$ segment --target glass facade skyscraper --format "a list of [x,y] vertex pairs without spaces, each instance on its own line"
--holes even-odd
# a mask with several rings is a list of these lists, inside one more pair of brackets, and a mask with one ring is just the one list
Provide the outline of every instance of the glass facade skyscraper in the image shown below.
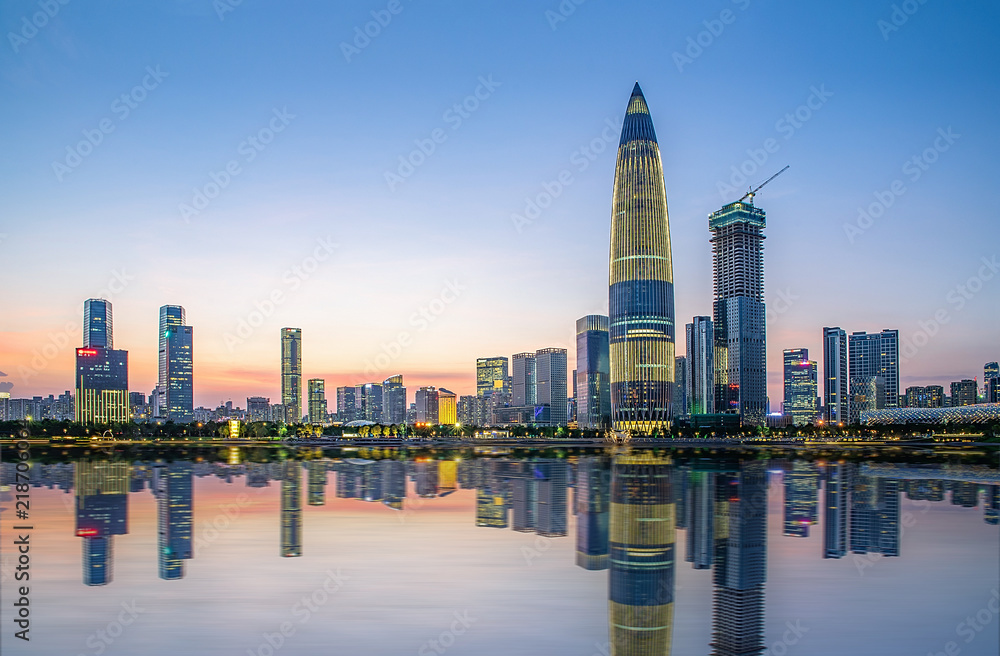
[[764,211],[754,206],[752,195],[747,202],[738,201],[727,205],[709,216],[709,225],[713,255],[715,351],[715,412],[739,414],[744,425],[763,425],[767,409],[766,362],[766,323],[764,299],[763,230],[766,224]]
[[301,422],[302,417],[302,364],[301,341],[301,328],[282,328],[281,335],[282,352],[281,357],[281,381],[282,403],[285,413],[284,421],[289,424]]
[[547,348],[537,351],[535,355],[536,371],[536,401],[539,406],[549,406],[549,423],[554,426],[564,426],[568,423],[567,410],[567,350],[560,348]]
[[660,151],[646,101],[637,82],[629,101],[619,144],[614,185],[610,248],[609,311],[610,389],[613,424],[616,429],[643,432],[669,428],[672,414],[671,403],[674,379],[674,291],[668,210]]
[[577,320],[576,327],[577,340],[576,345],[577,368],[575,381],[577,409],[577,423],[581,429],[602,429],[611,426],[609,327],[609,317],[601,315],[588,315]]
[[110,301],[102,299],[87,299],[84,306],[83,348],[113,348],[113,334],[112,305]]
[[174,305],[164,305],[159,308],[158,339],[158,382],[153,403],[156,418],[178,422],[193,422],[193,329],[186,325],[186,314],[183,307]]
[[308,412],[309,422],[314,425],[326,425],[327,401],[325,394],[325,379],[309,379],[307,383],[308,385]]
[[403,380],[402,375],[394,375],[384,380],[382,384],[383,394],[383,404],[382,419],[383,423],[391,425],[397,425],[405,423],[406,405],[406,399],[407,393],[406,389],[403,385]]
[[714,413],[715,390],[714,329],[712,319],[706,316],[695,316],[692,322],[686,325],[686,397],[688,405],[687,414],[695,415],[702,414],[710,414]]
[[786,349],[783,353],[784,385],[784,399],[783,414],[791,416],[795,424],[809,424],[816,420],[818,414],[816,405],[817,393],[817,362],[808,360],[808,349]]
[[512,405],[518,407],[533,406],[536,402],[536,362],[534,353],[519,353],[513,355],[511,360],[512,390]]
[[846,331],[838,327],[824,327],[823,331],[824,349],[824,417],[827,422],[838,423],[848,423],[850,419],[848,353],[848,343]]
[[853,332],[849,338],[849,364],[851,407],[851,423],[858,423],[862,412],[884,408],[896,408],[899,404],[899,343],[898,330],[884,330],[880,333]]
[[508,358],[499,356],[477,359],[477,397],[490,397],[496,392],[508,393]]

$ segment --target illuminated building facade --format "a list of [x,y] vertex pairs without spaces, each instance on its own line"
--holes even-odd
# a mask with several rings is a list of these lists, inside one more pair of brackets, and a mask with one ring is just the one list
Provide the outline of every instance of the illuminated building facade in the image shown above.
[[437,423],[441,425],[455,425],[457,422],[457,397],[455,393],[442,387],[437,390],[438,408],[438,414]]
[[308,392],[308,419],[310,424],[317,425],[325,425],[327,414],[327,400],[325,394],[325,380],[316,378],[307,380]]
[[846,424],[851,421],[850,411],[848,355],[848,343],[846,331],[838,327],[824,327],[823,331],[824,349],[824,417],[825,421],[837,424],[841,423]]
[[577,406],[577,423],[581,429],[603,429],[611,426],[610,372],[609,317],[601,315],[588,315],[576,320],[576,352],[575,395]]
[[715,412],[715,343],[714,326],[711,318],[706,316],[695,316],[692,322],[686,325],[686,384],[687,414],[694,415],[711,414]]
[[247,397],[247,420],[253,422],[266,422],[271,420],[270,403],[270,399],[266,397]]
[[957,407],[933,408],[899,408],[876,410],[863,413],[861,417],[861,422],[868,425],[910,424],[923,423],[953,423],[986,424],[1000,421],[1000,403],[994,403]]
[[784,415],[791,417],[794,424],[809,424],[815,421],[818,415],[817,400],[817,363],[808,359],[808,349],[787,349],[783,351],[784,387]]
[[905,389],[905,407],[910,408],[937,408],[943,406],[944,397],[943,386],[912,386]]
[[337,388],[337,411],[338,419],[343,423],[347,423],[357,419],[356,404],[356,387],[352,386],[343,386]]
[[764,300],[763,231],[766,226],[765,211],[754,206],[752,195],[748,202],[738,201],[727,205],[709,216],[713,256],[715,352],[715,413],[737,413],[744,424],[759,426],[764,424],[767,409],[766,368],[766,322]]
[[[849,365],[851,404],[851,423],[858,423],[862,412],[884,408],[896,408],[899,404],[899,341],[898,330],[884,330],[880,333],[853,332],[849,338]],[[872,395],[873,380],[876,387],[874,399]],[[855,397],[865,397],[856,404]]]
[[950,384],[951,398],[950,407],[958,407],[974,405],[978,403],[978,386],[976,381],[967,379],[959,382],[953,382]]
[[282,403],[285,414],[284,421],[289,424],[298,423],[302,421],[302,373],[301,328],[281,328],[281,383]]
[[508,358],[498,357],[479,358],[476,363],[477,375],[477,397],[489,397],[498,392],[508,394]]
[[381,383],[365,383],[365,384],[357,386],[355,399],[356,401],[356,419],[379,423],[383,422],[382,413],[384,401],[383,389]]
[[673,619],[675,552],[675,507],[671,485],[671,460],[644,453],[636,456],[617,456],[612,463],[609,529],[609,614],[610,652],[612,656],[669,656],[671,649]]
[[97,347],[76,349],[76,380],[75,421],[82,423],[115,423],[132,421],[132,414],[128,394],[128,351]]
[[438,425],[439,421],[439,394],[437,389],[432,386],[419,387],[415,395],[416,411],[416,422],[422,424]]
[[629,101],[619,144],[614,185],[610,248],[609,308],[610,390],[613,426],[617,429],[648,433],[669,428],[672,415],[675,345],[673,274],[668,209],[660,151],[647,104],[637,82]]
[[403,379],[402,375],[394,375],[384,380],[382,384],[383,394],[383,403],[382,420],[384,424],[397,425],[405,423],[407,391],[403,384]]

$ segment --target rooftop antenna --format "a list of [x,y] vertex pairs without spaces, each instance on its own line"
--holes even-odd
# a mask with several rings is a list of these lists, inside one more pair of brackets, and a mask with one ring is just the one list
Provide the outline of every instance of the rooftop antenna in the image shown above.
[[749,204],[753,204],[754,195],[762,188],[770,182],[780,175],[790,167],[790,165],[786,165],[786,166],[766,180],[754,189],[752,187],[738,202],[742,202],[749,198]]

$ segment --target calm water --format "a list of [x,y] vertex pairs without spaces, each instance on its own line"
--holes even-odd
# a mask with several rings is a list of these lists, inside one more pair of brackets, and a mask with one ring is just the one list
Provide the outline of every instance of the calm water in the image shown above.
[[[2,653],[71,656],[78,654],[445,654],[574,654],[842,654],[919,655],[944,652],[952,641],[962,655],[997,655],[1000,477],[996,467],[954,458],[899,461],[834,455],[769,458],[759,452],[580,451],[450,452],[232,450],[51,458],[36,461],[30,493],[30,643],[14,639],[14,488],[2,491]],[[14,469],[3,464],[3,484],[13,485]]]

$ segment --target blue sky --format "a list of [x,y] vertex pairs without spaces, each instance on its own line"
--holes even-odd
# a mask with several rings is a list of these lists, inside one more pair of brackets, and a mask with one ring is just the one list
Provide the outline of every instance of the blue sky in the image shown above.
[[[636,79],[647,97],[662,149],[672,232],[678,323],[712,311],[707,214],[736,197],[718,190],[743,165],[757,183],[789,163],[792,167],[756,197],[768,215],[766,262],[771,407],[780,403],[781,349],[806,347],[821,360],[821,328],[837,324],[849,331],[897,328],[919,347],[902,363],[902,386],[982,376],[982,363],[1000,358],[996,329],[1000,276],[982,262],[1000,255],[1000,230],[986,195],[997,175],[998,7],[981,2],[907,4],[914,13],[894,16],[893,2],[778,3],[718,1],[678,7],[652,2],[335,2],[70,2],[42,22],[38,3],[12,0],[1,8],[0,80],[6,156],[0,163],[0,191],[4,199],[0,252],[9,274],[2,295],[0,366],[17,395],[55,392],[72,387],[72,349],[58,346],[80,320],[84,299],[110,289],[115,310],[116,346],[130,350],[133,389],[148,391],[155,382],[156,307],[181,303],[195,329],[197,404],[278,392],[278,329],[302,326],[306,376],[327,377],[329,387],[403,373],[409,386],[434,383],[469,393],[475,357],[564,345],[573,352],[575,318],[607,309],[607,249],[616,129]],[[561,178],[565,182],[548,207],[519,231],[511,218]],[[224,180],[218,195],[186,221],[181,207]],[[420,163],[400,182],[389,184],[403,156]],[[356,32],[383,20],[364,47]],[[859,207],[878,214],[859,231]],[[26,39],[24,20],[46,23]]]

